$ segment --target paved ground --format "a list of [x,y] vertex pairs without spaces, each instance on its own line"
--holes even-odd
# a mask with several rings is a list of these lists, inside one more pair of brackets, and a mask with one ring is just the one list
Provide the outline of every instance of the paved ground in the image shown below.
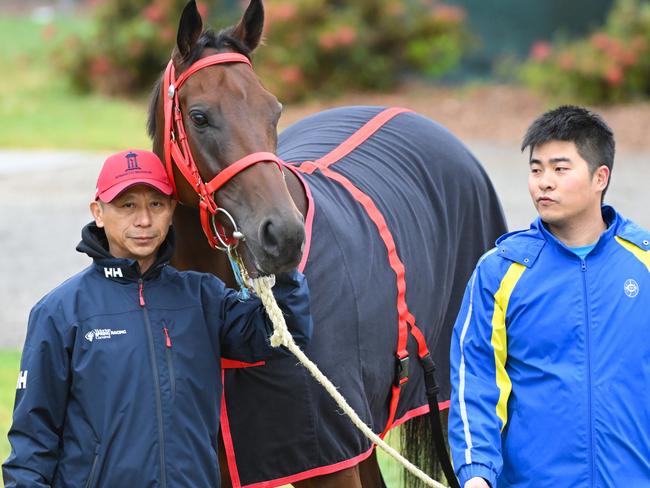
[[[64,152],[0,151],[0,347],[21,347],[24,339],[26,322],[30,308],[45,293],[86,265],[90,261],[74,250],[79,240],[81,227],[90,220],[88,204],[93,195],[96,174],[105,155],[100,153]],[[499,144],[471,141],[467,144],[483,163],[491,177],[499,194],[511,229],[527,226],[535,214],[526,189],[527,164],[514,144]],[[606,199],[622,212],[645,227],[650,229],[650,212],[644,207],[650,196],[650,153],[634,152],[622,152],[617,158],[612,187]]]

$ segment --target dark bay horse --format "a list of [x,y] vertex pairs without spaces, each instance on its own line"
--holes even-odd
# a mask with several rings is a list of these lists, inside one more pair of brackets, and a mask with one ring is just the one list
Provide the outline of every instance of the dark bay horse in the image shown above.
[[[347,107],[315,114],[276,135],[282,105],[263,87],[250,66],[250,55],[260,42],[264,16],[261,0],[252,0],[239,24],[215,34],[204,30],[193,0],[184,9],[170,66],[154,90],[148,125],[155,152],[167,163],[181,201],[174,218],[178,244],[174,263],[176,267],[214,273],[231,286],[236,286],[226,253],[214,250],[215,244],[236,246],[251,274],[280,273],[297,266],[306,274],[311,289],[314,336],[306,351],[371,428],[381,434],[402,423],[415,463],[429,462],[428,439],[420,428],[429,409],[419,358],[434,358],[441,408],[449,397],[448,352],[451,330],[467,280],[477,260],[506,229],[499,202],[483,169],[466,148],[440,125],[408,110],[371,107]],[[384,486],[372,444],[351,425],[324,391],[294,359],[279,356],[254,366],[224,361],[224,391],[220,453],[223,486],[270,487],[291,483],[300,488],[378,488]]]

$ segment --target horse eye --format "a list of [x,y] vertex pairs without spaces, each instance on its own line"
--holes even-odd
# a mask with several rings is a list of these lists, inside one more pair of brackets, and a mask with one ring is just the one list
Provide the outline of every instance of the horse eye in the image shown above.
[[191,111],[189,115],[190,115],[190,118],[195,125],[195,126],[200,127],[204,127],[208,125],[208,120],[205,114],[199,111]]

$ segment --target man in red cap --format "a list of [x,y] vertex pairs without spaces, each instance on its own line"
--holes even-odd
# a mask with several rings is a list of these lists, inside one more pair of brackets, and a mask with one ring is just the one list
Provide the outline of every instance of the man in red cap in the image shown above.
[[[85,226],[77,250],[88,254],[94,262],[41,299],[31,311],[17,386],[13,423],[8,436],[13,450],[3,466],[5,487],[220,487],[217,451],[221,394],[221,356],[252,363],[273,356],[267,339],[272,327],[258,298],[244,299],[211,274],[178,271],[167,264],[172,254],[174,237],[171,221],[176,202],[171,198],[172,188],[158,156],[148,151],[136,150],[114,154],[106,160],[99,175],[95,200],[89,205],[95,221]],[[312,329],[307,286],[302,275],[296,271],[278,277],[273,292],[298,343],[305,346]]]
[[104,229],[108,242],[110,255],[134,259],[138,261],[141,273],[145,273],[155,259],[157,251],[167,236],[176,202],[171,197],[173,190],[160,159],[153,152],[138,150],[140,151],[124,151],[110,156],[103,165],[98,178],[95,200],[89,205],[97,226]]

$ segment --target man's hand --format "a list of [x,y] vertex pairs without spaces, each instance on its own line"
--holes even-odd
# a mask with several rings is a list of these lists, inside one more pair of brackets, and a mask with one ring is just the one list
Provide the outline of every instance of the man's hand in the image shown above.
[[469,480],[465,483],[464,488],[489,488],[489,484],[485,481],[485,479],[478,477],[474,477]]

